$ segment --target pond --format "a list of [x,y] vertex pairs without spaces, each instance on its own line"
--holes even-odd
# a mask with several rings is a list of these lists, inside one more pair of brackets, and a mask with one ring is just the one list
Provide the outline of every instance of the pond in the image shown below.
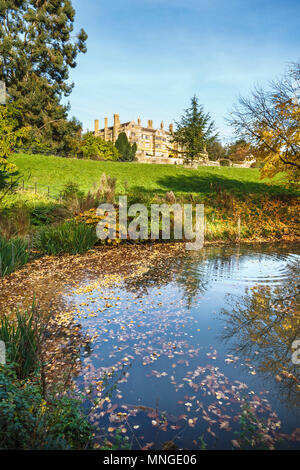
[[[109,442],[114,443],[117,430],[124,444],[128,443],[133,449],[159,449],[164,448],[197,449],[266,448],[300,449],[300,366],[292,362],[292,342],[300,337],[300,322],[297,292],[299,275],[300,247],[294,246],[289,248],[240,246],[236,247],[208,247],[197,253],[187,252],[175,257],[162,258],[144,272],[106,283],[100,280],[86,281],[63,297],[72,305],[78,322],[91,339],[90,345],[81,351],[82,370],[76,379],[77,387],[86,392],[92,420],[97,427],[97,439],[102,443],[104,434]],[[91,403],[95,398],[98,403],[92,407]]]

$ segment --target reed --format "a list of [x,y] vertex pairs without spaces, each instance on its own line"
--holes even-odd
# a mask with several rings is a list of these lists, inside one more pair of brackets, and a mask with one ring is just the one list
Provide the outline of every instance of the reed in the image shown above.
[[0,320],[0,339],[5,343],[6,351],[6,359],[8,363],[13,364],[15,370],[18,378],[21,380],[26,378],[38,370],[40,363],[40,347],[43,330],[38,312],[33,303],[31,310],[23,312],[17,311],[14,319],[4,313]]
[[11,273],[22,266],[28,262],[29,255],[28,246],[28,242],[23,239],[18,237],[8,240],[0,234],[0,276],[2,277]]
[[52,255],[57,255],[66,253],[73,254],[84,253],[93,247],[97,241],[96,229],[83,223],[76,223],[75,221],[71,220],[56,226],[43,227],[37,231],[33,244],[36,249],[42,253]]

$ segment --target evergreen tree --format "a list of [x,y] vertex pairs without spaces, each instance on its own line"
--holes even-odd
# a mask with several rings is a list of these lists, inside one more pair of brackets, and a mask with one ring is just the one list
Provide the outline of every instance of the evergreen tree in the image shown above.
[[199,104],[196,95],[191,100],[191,104],[190,108],[186,109],[185,112],[180,121],[175,123],[176,127],[176,130],[173,136],[173,141],[179,144],[183,149],[182,153],[183,153],[187,161],[192,161],[197,158],[203,158],[206,154],[206,145],[213,141],[217,138],[217,134],[215,133],[214,122],[212,121],[209,113],[204,113],[203,106]]
[[131,148],[131,161],[135,161],[136,160],[137,144],[134,142]]
[[70,94],[73,87],[72,83],[68,83],[69,75],[69,69],[76,67],[76,58],[79,52],[86,52],[86,34],[82,28],[74,42],[72,36],[75,13],[70,0],[0,0],[0,80],[4,80],[11,102],[16,100],[21,104],[23,111],[23,125],[30,125],[34,131],[41,130],[34,136],[39,140],[44,139],[54,142],[54,149],[58,151],[66,151],[69,144],[63,140],[68,136],[75,137],[79,130],[79,123],[75,121],[67,122],[67,114],[70,106],[60,105],[61,98]]
[[115,147],[116,147],[121,157],[120,158],[121,161],[131,161],[135,160],[136,150],[137,152],[137,146],[135,142],[131,145],[129,141],[125,132],[121,132],[123,133],[120,133],[115,143]]

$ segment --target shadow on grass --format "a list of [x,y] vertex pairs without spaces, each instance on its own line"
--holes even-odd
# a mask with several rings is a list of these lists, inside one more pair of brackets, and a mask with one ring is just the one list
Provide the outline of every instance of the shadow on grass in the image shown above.
[[299,195],[299,192],[286,188],[278,181],[244,181],[219,175],[214,175],[210,174],[206,175],[196,173],[189,175],[166,176],[159,178],[156,182],[161,186],[161,190],[150,190],[148,191],[141,187],[133,187],[134,190],[151,193],[162,194],[168,191],[172,191],[176,194],[183,193],[196,193],[203,196],[224,191],[231,193],[239,197],[250,195],[264,195],[277,196],[284,199]]

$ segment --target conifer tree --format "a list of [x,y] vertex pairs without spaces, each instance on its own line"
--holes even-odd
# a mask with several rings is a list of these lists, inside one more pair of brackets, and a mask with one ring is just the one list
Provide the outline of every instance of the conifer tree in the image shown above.
[[23,125],[30,125],[33,130],[41,129],[37,137],[42,137],[55,141],[59,149],[63,138],[70,133],[75,136],[80,127],[77,121],[67,122],[67,114],[69,107],[60,104],[61,98],[70,94],[74,84],[68,82],[69,76],[69,69],[76,67],[76,58],[79,52],[85,53],[87,36],[84,30],[80,30],[75,40],[73,34],[75,11],[70,0],[0,0],[0,80],[4,80],[11,101],[17,101],[21,104],[23,111]]
[[217,138],[217,133],[215,132],[214,123],[211,118],[209,113],[204,113],[203,106],[199,104],[196,95],[191,100],[191,104],[190,108],[186,109],[184,114],[181,118],[180,122],[175,122],[176,128],[173,138],[173,141],[179,144],[183,149],[182,153],[187,161],[192,161],[197,158],[202,158],[206,153],[206,145]]
[[136,150],[137,152],[137,146],[135,142],[131,145],[129,141],[125,132],[121,132],[123,133],[120,133],[115,143],[115,146],[121,156],[120,160],[125,161],[131,161],[135,160]]

